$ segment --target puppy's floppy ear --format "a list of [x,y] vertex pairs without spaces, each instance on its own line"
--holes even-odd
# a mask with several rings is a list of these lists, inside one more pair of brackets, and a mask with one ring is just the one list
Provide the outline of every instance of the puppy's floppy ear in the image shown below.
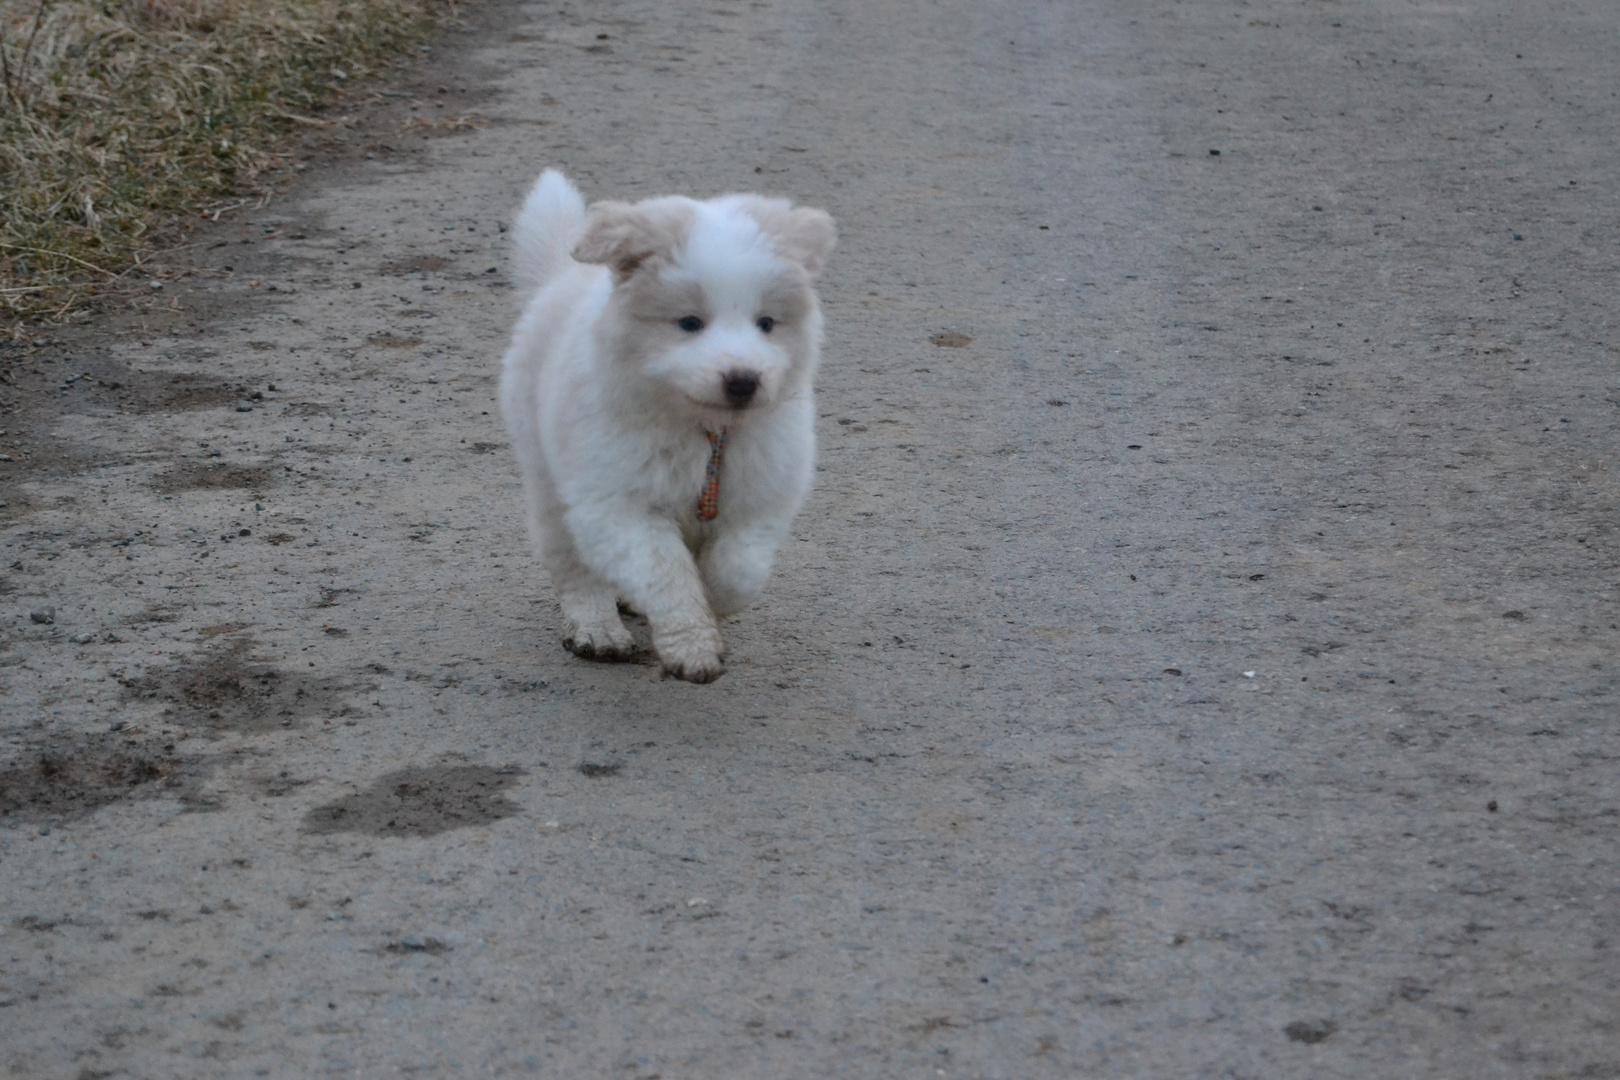
[[672,255],[684,237],[688,216],[668,211],[652,212],[643,207],[617,202],[601,202],[593,207],[583,235],[572,253],[575,260],[583,263],[605,265],[612,270],[616,282],[623,282],[649,260]]
[[745,199],[743,208],[772,240],[780,255],[799,264],[813,278],[820,273],[836,241],[836,227],[830,215],[823,211],[807,207],[793,207],[788,201],[751,196]]

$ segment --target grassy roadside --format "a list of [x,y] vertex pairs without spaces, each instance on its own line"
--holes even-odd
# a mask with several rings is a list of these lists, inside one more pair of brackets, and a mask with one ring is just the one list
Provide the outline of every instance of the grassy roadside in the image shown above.
[[156,249],[182,243],[186,217],[224,207],[273,162],[277,139],[339,92],[425,35],[451,0],[0,0],[0,314],[14,337],[30,322],[63,318],[101,296],[131,288],[130,274]]

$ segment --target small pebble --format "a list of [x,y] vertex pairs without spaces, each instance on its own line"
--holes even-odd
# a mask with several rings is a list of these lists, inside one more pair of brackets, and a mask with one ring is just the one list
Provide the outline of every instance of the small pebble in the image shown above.
[[32,623],[38,624],[49,625],[54,624],[55,611],[54,607],[45,608],[30,611],[30,619]]

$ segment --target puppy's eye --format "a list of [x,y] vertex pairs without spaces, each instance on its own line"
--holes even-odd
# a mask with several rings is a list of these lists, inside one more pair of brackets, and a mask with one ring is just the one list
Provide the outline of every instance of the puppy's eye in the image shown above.
[[701,318],[689,315],[677,321],[677,326],[684,331],[688,333],[697,333],[704,329],[705,323]]
[[759,319],[756,324],[762,333],[766,334],[770,334],[775,326],[776,322],[773,318],[767,316]]

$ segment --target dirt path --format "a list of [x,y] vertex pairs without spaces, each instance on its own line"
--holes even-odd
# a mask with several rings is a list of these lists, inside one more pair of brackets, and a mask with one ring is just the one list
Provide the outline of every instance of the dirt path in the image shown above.
[[[1616,79],[1620,24],[1602,5],[809,3],[529,5],[478,15],[310,145],[311,166],[273,202],[211,222],[142,308],[0,353],[4,628],[0,644],[0,1067],[17,1076],[1067,1077],[1084,1076],[1540,1077],[1620,1075],[1616,607]],[[502,228],[543,165],[561,165],[595,198],[759,188],[831,209],[843,233],[828,279],[820,484],[764,600],[729,627],[729,673],[707,688],[573,659],[556,645],[553,600],[531,564],[493,385],[513,310]]]

